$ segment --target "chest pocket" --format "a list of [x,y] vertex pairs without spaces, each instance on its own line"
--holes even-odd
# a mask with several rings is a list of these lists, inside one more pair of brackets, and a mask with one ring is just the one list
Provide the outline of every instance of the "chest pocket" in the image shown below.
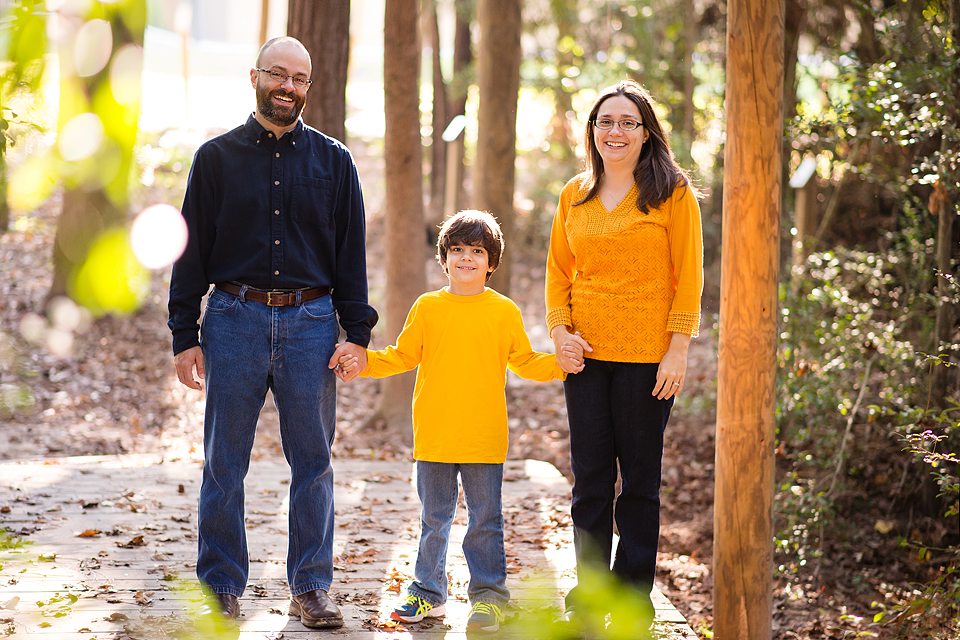
[[333,206],[334,186],[331,181],[308,177],[294,177],[293,182],[291,208],[294,218],[298,223],[332,229],[335,225]]

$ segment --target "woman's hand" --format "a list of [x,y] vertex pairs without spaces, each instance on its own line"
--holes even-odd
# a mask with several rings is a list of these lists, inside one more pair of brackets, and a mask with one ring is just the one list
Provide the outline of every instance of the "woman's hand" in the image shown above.
[[682,389],[684,384],[687,365],[687,354],[691,337],[689,334],[673,333],[671,339],[670,345],[658,368],[656,384],[651,394],[662,400],[677,396]]
[[580,336],[579,332],[571,333],[566,325],[557,325],[550,334],[554,342],[556,360],[561,369],[567,373],[578,373],[584,369],[584,353],[592,350],[588,343]]

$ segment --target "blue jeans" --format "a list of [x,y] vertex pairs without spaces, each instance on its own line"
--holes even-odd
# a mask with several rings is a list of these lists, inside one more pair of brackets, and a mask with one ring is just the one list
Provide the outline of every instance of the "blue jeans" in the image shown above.
[[[659,534],[659,495],[664,432],[674,399],[660,400],[652,395],[659,363],[623,363],[585,359],[585,370],[566,378],[564,385],[570,431],[571,463],[574,480],[571,509],[578,569],[587,561],[596,569],[610,568],[614,524],[616,519],[619,540],[612,569],[618,577],[648,597],[654,581]],[[567,608],[577,608],[577,590],[577,586],[567,595]],[[615,496],[618,462],[622,481],[620,495]]]
[[418,493],[422,504],[421,533],[415,569],[415,581],[409,586],[408,591],[434,605],[444,604],[447,599],[447,583],[446,560],[450,530],[454,519],[459,491],[457,480],[458,473],[462,483],[468,511],[468,523],[462,546],[469,573],[468,595],[470,603],[487,602],[503,607],[509,600],[510,595],[506,585],[506,565],[501,497],[503,464],[459,463],[445,463],[418,461],[416,470]]
[[240,596],[246,586],[249,568],[244,521],[244,479],[247,473],[258,419],[268,389],[272,390],[278,410],[283,451],[291,469],[287,574],[290,590],[295,596],[314,589],[328,590],[331,584],[334,515],[331,446],[335,436],[336,396],[335,376],[327,367],[339,330],[330,295],[297,306],[271,307],[258,302],[247,301],[215,289],[209,296],[202,323],[201,339],[206,375],[206,409],[204,427],[205,462],[199,501],[199,544],[197,575],[212,592]]

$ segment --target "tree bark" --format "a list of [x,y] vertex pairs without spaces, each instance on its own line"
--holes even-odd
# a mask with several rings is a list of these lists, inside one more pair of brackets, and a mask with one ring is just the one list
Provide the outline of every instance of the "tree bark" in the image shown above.
[[311,54],[313,68],[311,85],[302,116],[305,123],[346,144],[345,120],[346,116],[346,88],[349,52],[350,3],[342,0],[288,0],[288,34],[300,40]]
[[488,285],[506,296],[510,295],[511,253],[509,247],[515,225],[514,196],[517,110],[520,74],[521,44],[520,40],[522,25],[520,0],[478,0],[478,18],[480,29],[478,76],[479,95],[478,132],[474,198],[478,208],[489,212],[498,218],[507,246],[500,265]]
[[[419,34],[417,4],[406,0],[386,0],[384,27],[384,84],[386,119],[384,156],[386,183],[385,246],[387,277],[386,290],[385,339],[388,344],[393,344],[401,331],[409,309],[426,287],[425,271],[426,251],[425,247],[422,184],[422,147],[420,139],[419,80],[421,52]],[[366,424],[366,428],[383,426],[400,435],[404,442],[412,442],[411,406],[415,375],[411,372],[383,379],[377,408]]]
[[[66,174],[62,208],[58,221],[53,251],[53,279],[44,303],[45,308],[54,297],[65,295],[72,289],[71,280],[87,256],[90,247],[100,234],[111,227],[126,224],[129,186],[139,111],[139,100],[122,104],[116,102],[117,91],[104,91],[110,84],[110,63],[98,72],[82,78],[78,73],[74,42],[76,33],[60,42],[60,97],[58,121],[58,132],[76,116],[92,111],[99,115],[104,128],[104,141],[92,155],[70,163],[72,169]],[[82,20],[102,19],[109,21],[112,37],[111,62],[121,48],[128,45],[143,46],[146,12],[145,0],[128,0],[111,5],[95,5]],[[132,93],[139,95],[139,86]]]
[[435,242],[439,227],[443,219],[447,161],[446,157],[447,147],[442,138],[443,131],[450,122],[448,115],[447,89],[442,72],[440,51],[441,47],[438,16],[435,0],[424,0],[425,12],[424,23],[430,42],[432,66],[432,92],[433,96],[431,118],[432,132],[431,136],[430,193],[426,219],[426,229],[431,242]]
[[[450,120],[459,115],[465,115],[468,90],[473,62],[470,26],[473,18],[472,3],[468,0],[453,0],[456,17],[454,44],[454,75],[450,83],[448,99],[449,103],[447,111]],[[465,133],[462,133],[457,142],[451,144],[450,152],[454,154],[453,160],[448,159],[448,170],[454,175],[448,175],[447,182],[454,188],[446,190],[444,212],[452,214],[467,207],[468,199],[465,186],[464,149]]]
[[[784,89],[783,106],[785,123],[791,122],[797,113],[797,84],[796,75],[799,41],[807,11],[806,0],[785,0],[784,57]],[[782,193],[781,211],[786,215],[791,211],[801,212],[799,200],[804,199],[804,213],[816,203],[808,200],[798,191],[783,188]],[[799,238],[792,238],[789,233],[790,225],[785,222],[781,228],[781,269],[785,266],[787,259],[793,252],[793,245]],[[790,177],[791,148],[789,140],[784,139],[781,159],[782,168],[781,183],[788,184]],[[809,196],[816,183],[816,177],[814,174],[803,193]],[[805,235],[812,235],[814,228],[807,226]],[[791,270],[786,269],[787,278]]]
[[261,0],[261,14],[259,36],[259,41],[261,48],[265,41],[266,43],[269,23],[269,14],[270,0]]
[[575,154],[576,143],[568,115],[574,111],[571,92],[567,91],[562,82],[567,76],[567,70],[576,65],[572,48],[559,46],[565,38],[574,36],[574,18],[577,7],[571,0],[555,0],[551,5],[557,30],[557,39],[558,71],[556,80],[551,82],[555,101],[555,112],[550,134],[551,156],[558,159],[558,175],[572,176],[576,171],[578,161]]
[[772,633],[772,508],[774,488],[775,393],[781,171],[784,33],[784,0],[729,0],[727,20],[727,131],[725,152],[719,354],[717,419],[714,566],[714,634],[725,640],[770,640]]
[[[947,402],[950,371],[947,365],[956,363],[950,361],[953,354],[948,350],[944,352],[944,346],[952,344],[956,329],[954,306],[951,301],[956,292],[956,281],[952,284],[946,276],[956,276],[952,264],[953,242],[953,225],[957,215],[956,196],[947,186],[948,182],[941,177],[934,187],[934,191],[930,198],[931,212],[938,216],[937,250],[937,269],[944,275],[938,276],[937,295],[938,301],[935,324],[935,340],[932,351],[944,360],[933,367],[931,379],[930,406],[943,410],[947,408]],[[957,33],[959,18],[956,14],[956,0],[952,0],[948,8],[948,16],[952,32]],[[949,137],[942,133],[941,144],[941,159],[949,156]],[[941,176],[950,175],[949,167],[941,166]],[[953,128],[960,127],[960,123],[954,117]]]
[[699,23],[694,0],[683,0],[682,9],[684,16],[685,33],[684,56],[684,77],[683,128],[682,132],[683,146],[680,154],[683,163],[692,166],[692,145],[695,136],[694,113],[694,93],[696,85],[696,80],[693,73],[693,54],[698,39]]

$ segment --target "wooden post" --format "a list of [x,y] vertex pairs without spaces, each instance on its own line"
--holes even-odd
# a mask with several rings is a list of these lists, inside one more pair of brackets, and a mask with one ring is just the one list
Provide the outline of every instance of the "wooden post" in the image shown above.
[[770,640],[772,632],[772,500],[774,488],[774,423],[780,209],[784,34],[784,0],[730,0],[728,4],[727,77],[726,93],[727,125],[725,154],[716,457],[714,572],[714,637],[724,640]]

